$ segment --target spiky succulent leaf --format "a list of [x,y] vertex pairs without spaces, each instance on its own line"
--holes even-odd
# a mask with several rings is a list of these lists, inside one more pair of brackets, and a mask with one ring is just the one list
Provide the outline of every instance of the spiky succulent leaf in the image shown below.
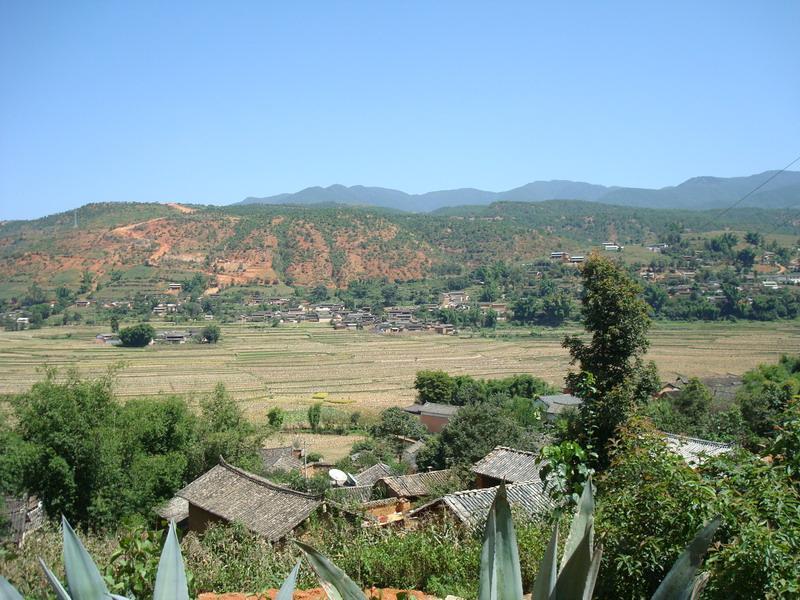
[[283,583],[277,595],[275,600],[292,600],[298,574],[301,564],[299,560]]
[[153,600],[189,600],[188,586],[181,552],[175,529],[174,521],[170,521],[169,531],[160,557],[154,590]]
[[563,569],[584,538],[588,536],[588,546],[591,550],[593,544],[594,502],[592,492],[592,488],[591,477],[586,482],[574,516],[572,522],[569,534],[565,544],[564,554],[562,558],[561,569]]
[[24,600],[23,596],[17,591],[5,577],[0,576],[0,599],[5,600]]
[[654,594],[651,600],[688,600],[694,596],[696,587],[695,577],[698,569],[715,533],[721,522],[721,516],[717,516],[702,529],[689,544],[673,565],[671,569]]
[[365,596],[359,586],[352,581],[344,572],[326,557],[307,544],[296,541],[297,546],[301,549],[311,565],[328,597],[334,600],[364,600]]
[[558,538],[558,523],[556,522],[549,544],[540,562],[534,585],[532,597],[537,600],[550,598],[555,586],[557,578],[557,560]]
[[487,517],[481,554],[480,577],[478,599],[483,600],[518,600],[522,598],[522,582],[518,548],[510,506],[508,502],[505,484],[502,484],[498,489]]
[[63,553],[64,565],[70,594],[74,600],[106,600],[110,594],[98,569],[88,553],[67,521],[66,518],[62,517],[62,526],[64,542]]
[[69,595],[59,580],[51,570],[47,566],[45,562],[39,557],[39,562],[45,574],[45,576],[48,581],[58,600],[71,600]]
[[592,562],[588,573],[587,573],[582,600],[592,600],[593,594],[599,572],[603,551],[602,543],[599,547],[595,548],[593,555]]
[[560,571],[556,583],[555,588],[550,597],[554,600],[574,600],[583,598],[592,567],[593,561],[591,538],[588,534],[584,534],[569,558]]

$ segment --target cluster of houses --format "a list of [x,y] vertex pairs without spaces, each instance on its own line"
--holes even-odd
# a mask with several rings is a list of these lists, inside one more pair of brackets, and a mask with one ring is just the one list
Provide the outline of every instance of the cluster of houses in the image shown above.
[[[472,482],[469,489],[447,493],[441,492],[452,485],[453,475],[450,469],[396,474],[387,464],[377,463],[352,475],[331,471],[332,487],[323,495],[315,495],[290,489],[265,477],[239,469],[221,458],[219,464],[179,491],[173,499],[157,509],[159,515],[193,531],[201,531],[214,522],[239,522],[253,533],[275,543],[299,531],[313,514],[336,513],[363,527],[399,526],[405,528],[420,528],[430,519],[447,515],[468,528],[478,527],[483,523],[500,484],[506,484],[510,503],[513,509],[531,518],[544,516],[558,506],[539,474],[543,464],[539,454],[509,447],[499,446],[471,466]],[[730,451],[734,446],[664,433],[666,444],[694,468],[709,457]],[[263,450],[264,471],[307,469],[298,450],[288,447]],[[343,479],[333,479],[334,475],[345,475]]]

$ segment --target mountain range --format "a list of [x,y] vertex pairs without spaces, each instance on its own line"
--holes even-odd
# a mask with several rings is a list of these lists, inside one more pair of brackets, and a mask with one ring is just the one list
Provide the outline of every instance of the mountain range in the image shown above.
[[537,181],[506,191],[494,192],[471,188],[435,191],[421,194],[411,194],[398,190],[380,187],[332,185],[328,187],[310,187],[295,193],[285,193],[267,197],[249,197],[237,204],[334,204],[372,206],[414,212],[431,212],[442,208],[465,205],[486,205],[499,201],[536,202],[561,199],[580,200],[615,205],[654,208],[709,209],[723,208],[736,203],[740,206],[768,208],[784,208],[800,204],[800,171],[767,171],[756,175],[726,178],[705,176],[691,178],[678,185],[656,189],[608,186],[565,180]]

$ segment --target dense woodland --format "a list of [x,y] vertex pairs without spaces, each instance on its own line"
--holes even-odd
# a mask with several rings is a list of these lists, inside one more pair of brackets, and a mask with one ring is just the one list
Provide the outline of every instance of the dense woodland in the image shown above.
[[[782,598],[800,595],[800,357],[785,357],[747,372],[734,401],[721,406],[696,379],[669,400],[652,398],[661,385],[654,365],[643,362],[652,312],[634,279],[611,260],[595,257],[583,268],[579,310],[586,334],[564,339],[575,366],[565,383],[584,400],[580,408],[549,424],[534,399],[554,390],[526,374],[491,382],[434,371],[419,372],[415,385],[420,399],[463,406],[442,432],[429,437],[412,415],[390,408],[374,421],[318,405],[309,408],[308,427],[321,432],[363,431],[368,435],[339,466],[349,471],[381,460],[402,471],[396,435],[426,439],[418,460],[420,467],[454,467],[454,480],[440,493],[463,488],[458,473],[498,444],[536,451],[549,462],[542,471],[554,497],[567,508],[590,474],[597,485],[596,530],[605,547],[596,598],[648,598],[675,558],[704,523],[717,514],[724,520],[705,563],[712,576],[703,598]],[[7,399],[0,437],[0,484],[7,493],[33,492],[41,496],[51,518],[64,514],[83,529],[88,543],[118,591],[145,590],[152,578],[160,535],[150,509],[223,455],[233,463],[257,471],[256,447],[283,423],[281,411],[275,408],[254,423],[246,420],[221,386],[194,411],[181,399],[118,402],[113,393],[113,374],[93,382],[51,372],[27,393]],[[481,537],[447,522],[398,535],[390,530],[363,530],[335,518],[314,523],[304,535],[361,583],[473,596],[476,585]],[[291,568],[297,552],[290,546],[272,547],[236,527],[216,526],[200,535],[190,534],[184,542],[194,590],[258,590],[277,585]],[[44,530],[21,551],[3,550],[3,571],[28,594],[42,588],[32,555],[42,552],[52,565],[57,548],[52,530]],[[668,450],[658,430],[737,442],[739,449],[693,468]],[[525,589],[531,585],[555,515],[540,521],[517,523]],[[308,481],[285,475],[285,485],[325,492],[326,480]]]

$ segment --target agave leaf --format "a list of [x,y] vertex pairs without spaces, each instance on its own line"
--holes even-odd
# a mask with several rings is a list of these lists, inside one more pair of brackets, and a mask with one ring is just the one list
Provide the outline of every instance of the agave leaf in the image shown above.
[[547,548],[540,562],[534,585],[532,596],[533,600],[546,600],[550,597],[554,589],[557,577],[557,558],[558,536],[558,522],[556,522]]
[[592,569],[593,561],[590,535],[585,534],[564,566],[560,570],[555,587],[550,597],[553,600],[576,600],[584,596]]
[[17,591],[5,577],[0,576],[0,599],[5,600],[24,600],[23,596]]
[[275,600],[292,600],[298,573],[301,565],[301,561],[298,562],[284,581],[277,595]]
[[702,529],[689,544],[673,565],[671,569],[654,594],[651,600],[688,600],[693,597],[693,593],[699,594],[705,584],[700,585],[699,589],[695,592],[695,577],[698,569],[715,533],[721,522],[721,516],[717,516]]
[[175,529],[174,521],[170,521],[169,529],[159,562],[154,589],[153,600],[189,600],[188,586],[181,552]]
[[62,526],[64,542],[63,553],[65,571],[70,593],[74,600],[106,600],[110,594],[102,577],[97,567],[71,527],[66,519],[62,516]]
[[71,600],[69,595],[61,583],[58,579],[47,566],[45,562],[39,557],[39,562],[51,587],[59,600]]
[[599,572],[603,551],[602,543],[599,547],[594,550],[593,555],[592,562],[586,579],[583,596],[583,600],[592,600],[594,589]]
[[479,600],[520,600],[523,596],[520,564],[517,543],[510,506],[508,502],[505,484],[502,484],[498,489],[487,517],[481,554],[480,577],[478,596]]
[[114,594],[108,594],[110,595],[108,596],[114,600],[130,600],[126,597]]
[[310,546],[298,541],[294,541],[303,552],[311,565],[328,597],[333,600],[365,600],[365,596],[360,588],[338,567],[323,555]]
[[582,542],[583,538],[588,535],[588,547],[591,548],[593,544],[593,520],[594,502],[592,492],[592,487],[591,478],[588,478],[586,482],[574,517],[573,518],[568,538],[565,544],[564,554],[561,563],[561,569],[563,569],[577,548]]

